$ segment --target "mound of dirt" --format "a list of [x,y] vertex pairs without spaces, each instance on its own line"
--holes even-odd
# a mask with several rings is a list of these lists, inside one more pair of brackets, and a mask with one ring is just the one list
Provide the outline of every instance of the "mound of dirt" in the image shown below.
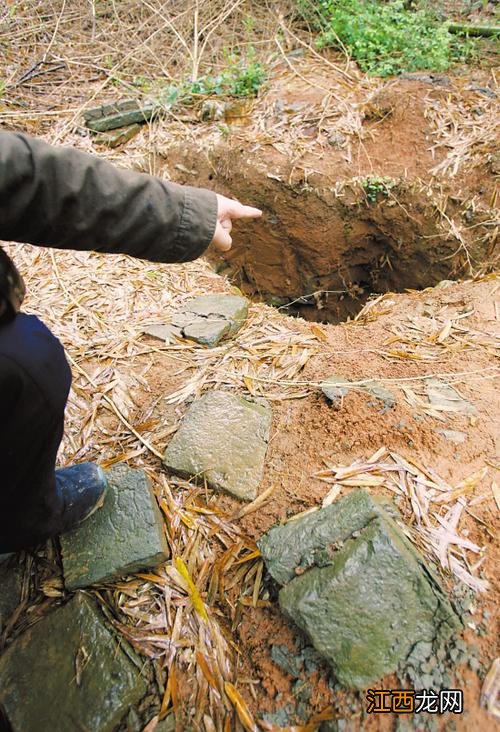
[[212,254],[209,259],[247,294],[279,306],[310,320],[336,323],[358,313],[370,294],[421,288],[449,279],[491,270],[494,257],[494,158],[495,100],[460,78],[421,74],[343,91],[332,100],[325,97],[324,83],[304,61],[300,72],[313,80],[307,85],[287,70],[247,116],[221,129],[220,123],[198,127],[195,146],[176,140],[158,148],[168,160],[168,173],[178,181],[213,186],[263,209],[264,218],[238,231],[234,248],[222,257]]

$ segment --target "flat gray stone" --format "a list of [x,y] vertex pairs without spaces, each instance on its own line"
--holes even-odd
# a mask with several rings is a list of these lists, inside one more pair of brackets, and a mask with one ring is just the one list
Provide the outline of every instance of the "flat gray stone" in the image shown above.
[[396,403],[396,398],[394,393],[375,380],[371,380],[362,386],[361,389],[366,393],[375,398],[383,403],[383,412],[394,407]]
[[345,377],[337,375],[332,375],[323,381],[320,386],[326,397],[332,401],[335,401],[347,395],[352,388],[348,385],[348,381]]
[[435,377],[429,377],[424,380],[428,399],[431,405],[442,411],[461,413],[469,415],[476,415],[476,409],[473,404],[464,399],[451,385],[444,381]]
[[167,470],[184,477],[206,480],[211,487],[227,492],[240,499],[251,500],[255,499],[262,475],[272,419],[270,407],[243,398],[226,391],[215,390],[205,394],[193,403],[184,417],[179,428],[166,448],[163,463]]
[[345,396],[352,390],[360,391],[369,395],[375,398],[383,403],[384,412],[391,408],[396,404],[396,398],[393,392],[389,390],[377,381],[373,380],[369,380],[361,384],[352,384],[345,377],[337,375],[332,375],[323,381],[320,386],[326,397],[335,403],[338,400]]
[[141,470],[133,470],[124,465],[118,465],[106,472],[109,488],[103,507],[74,530],[60,536],[65,584],[68,589],[85,587],[98,582],[110,581],[126,574],[157,566],[168,559],[169,551],[162,518],[146,474]]
[[132,704],[137,704],[146,693],[147,686],[140,672],[140,665],[132,662],[133,652],[126,653],[108,625],[94,600],[79,592],[65,605],[32,626],[13,642],[0,658],[0,702],[14,732],[67,732],[71,730],[88,730],[94,732],[113,732]]
[[183,337],[180,328],[175,328],[169,324],[150,324],[143,327],[143,332],[146,334],[163,341],[168,344],[174,344],[178,338]]
[[383,513],[388,509],[394,511],[394,507],[381,499],[375,499],[367,490],[356,490],[349,493],[343,498],[316,512],[309,514],[298,520],[272,527],[257,543],[268,571],[275,581],[282,585],[286,584],[298,574],[317,564],[323,564],[323,556],[328,547],[340,546],[354,534],[364,528],[370,521]]
[[347,687],[361,689],[373,684],[385,674],[394,672],[407,657],[417,642],[441,643],[460,627],[460,621],[449,601],[422,558],[402,533],[381,502],[360,488],[322,510],[286,525],[272,529],[258,544],[269,572],[284,585],[279,594],[280,607],[306,634],[319,654],[329,662],[338,680]]
[[172,319],[172,325],[180,329],[184,337],[210,347],[216,346],[220,340],[233,336],[242,326],[248,314],[248,299],[236,295],[214,294],[200,296],[188,302],[182,309],[175,313]]

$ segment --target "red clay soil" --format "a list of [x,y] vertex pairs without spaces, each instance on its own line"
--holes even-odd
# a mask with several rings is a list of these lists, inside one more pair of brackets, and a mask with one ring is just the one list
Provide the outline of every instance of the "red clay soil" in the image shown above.
[[[329,488],[311,475],[324,467],[324,462],[349,465],[356,458],[370,455],[382,445],[403,455],[418,455],[421,462],[432,467],[453,485],[479,467],[494,464],[498,449],[498,399],[494,381],[485,380],[461,385],[459,391],[477,407],[478,419],[472,427],[467,416],[454,416],[443,424],[431,418],[417,419],[399,391],[397,406],[385,413],[369,405],[370,398],[354,393],[349,394],[338,409],[333,408],[321,394],[273,405],[275,419],[262,490],[277,483],[278,487],[265,509],[241,520],[241,524],[250,536],[257,538],[273,524],[320,503]],[[476,371],[491,366],[490,359],[475,352],[450,356],[436,368],[406,361],[389,363],[376,353],[396,325],[426,310],[461,307],[476,308],[471,327],[489,330],[495,318],[491,293],[497,286],[486,282],[480,284],[456,285],[448,289],[398,297],[389,313],[364,326],[341,325],[328,329],[329,341],[326,352],[312,359],[304,371],[304,379],[317,381],[333,373],[348,375],[350,379],[373,378],[404,378],[430,372]],[[259,679],[256,701],[248,695],[247,700],[253,711],[274,710],[293,700],[292,679],[269,658],[271,645],[282,644],[292,648],[297,639],[291,626],[274,606],[255,610],[245,609],[238,632],[241,640],[241,675]],[[481,662],[488,668],[497,653],[497,578],[495,573],[498,551],[493,527],[498,527],[498,508],[492,498],[476,507],[478,520],[468,517],[462,527],[471,539],[487,547],[486,575],[493,585],[488,593],[477,598],[476,624],[487,610],[492,614],[486,638],[479,638],[469,629],[464,636],[467,642],[481,645]],[[335,717],[350,720],[347,729],[377,730],[392,729],[396,719],[382,716],[360,719],[356,717],[367,704],[346,693],[332,693],[327,686],[327,673],[319,673],[311,678],[315,690],[311,702],[312,715],[332,703]],[[465,714],[455,720],[458,730],[496,729],[496,722],[479,705],[480,679],[468,669],[459,668],[456,684],[465,691]],[[462,445],[452,444],[437,432],[442,428],[464,431],[468,436]],[[393,677],[381,681],[376,688],[400,688],[401,683]],[[490,480],[496,477],[492,467]]]
[[[212,255],[213,263],[247,293],[275,304],[308,295],[308,304],[296,303],[294,310],[307,319],[336,323],[358,312],[370,293],[427,287],[447,278],[455,278],[491,268],[495,244],[491,229],[494,201],[494,140],[483,142],[465,154],[457,177],[432,172],[450,151],[445,145],[438,145],[436,116],[452,101],[464,121],[482,123],[480,116],[494,102],[462,79],[423,74],[382,83],[370,90],[343,91],[345,97],[324,110],[325,78],[318,76],[319,87],[296,78],[287,68],[273,83],[273,89],[259,101],[242,125],[233,125],[222,135],[220,123],[197,128],[194,146],[178,136],[158,149],[167,160],[168,174],[181,182],[210,186],[263,208],[264,218],[238,231],[237,245],[222,257]],[[453,126],[453,111],[445,126],[448,133]],[[482,158],[474,158],[473,150],[481,148]]]
[[[352,392],[335,408],[319,391],[305,398],[273,402],[273,428],[260,492],[276,486],[268,504],[238,522],[249,537],[257,541],[272,525],[309,508],[319,505],[330,487],[313,477],[326,463],[348,465],[357,458],[367,457],[383,445],[403,456],[416,456],[453,485],[479,468],[489,466],[488,478],[474,492],[487,491],[498,470],[498,398],[491,372],[493,357],[486,349],[442,350],[436,363],[408,359],[394,360],[381,355],[393,333],[419,319],[473,311],[466,319],[467,328],[483,334],[498,330],[498,312],[493,301],[500,285],[494,278],[387,298],[375,309],[380,315],[370,322],[322,326],[328,337],[320,354],[312,357],[302,372],[304,380],[318,382],[332,374],[342,374],[350,378],[406,379],[432,374],[466,373],[457,389],[476,407],[477,417],[446,413],[444,421],[418,415],[406,401],[396,382],[391,385],[397,395],[397,406],[384,412],[366,396]],[[299,634],[279,610],[275,596],[260,602],[256,608],[240,606],[241,618],[232,637],[238,648],[238,678],[254,681],[237,686],[255,717],[297,704],[295,681],[272,660],[271,647],[282,644],[292,650],[300,645]],[[487,634],[481,638],[469,627],[463,635],[467,643],[480,646],[480,661],[487,670],[497,653],[498,624],[497,619],[498,588],[495,565],[498,560],[496,533],[498,526],[498,508],[491,492],[460,524],[460,532],[487,549],[483,570],[492,587],[487,593],[477,596],[471,621],[477,628],[483,621]],[[306,709],[309,720],[331,705],[334,719],[348,719],[348,730],[394,730],[396,715],[362,715],[367,705],[363,696],[341,691],[331,692],[326,668],[305,676],[314,689]],[[440,729],[452,730],[446,725],[453,720],[460,731],[497,729],[498,725],[479,703],[482,679],[463,665],[455,670],[454,685],[465,691],[464,715],[436,719]],[[157,375],[165,387],[165,361],[160,357],[148,376],[150,394],[158,393]],[[238,606],[237,589],[219,607],[229,632],[232,622],[230,607]],[[233,515],[242,505],[230,497],[219,495],[215,505],[227,515]],[[443,429],[458,430],[467,435],[463,444],[453,444],[438,432]],[[377,688],[400,688],[401,684],[393,675],[377,683]],[[290,320],[290,327],[300,332],[310,332],[311,326],[301,320]],[[411,718],[416,729],[426,729],[417,719]],[[447,581],[448,590],[455,583]]]
[[[401,79],[381,85],[352,108],[359,112],[360,134],[325,132],[318,106],[325,92],[284,71],[252,112],[256,121],[268,114],[265,133],[254,119],[232,127],[228,135],[216,124],[197,130],[194,146],[175,139],[157,147],[156,164],[168,165],[168,174],[180,182],[213,187],[264,209],[263,219],[237,231],[234,248],[224,257],[211,256],[218,269],[254,298],[282,302],[313,293],[308,305],[299,304],[293,309],[306,319],[334,323],[356,314],[370,294],[433,286],[439,281],[493,268],[495,258],[493,157],[487,149],[465,161],[457,178],[431,173],[449,151],[443,146],[436,148],[436,124],[431,110],[451,99],[470,112],[479,94],[466,88],[466,79],[451,78]],[[312,476],[327,463],[349,465],[353,460],[373,454],[382,445],[402,455],[415,455],[454,485],[473,471],[488,465],[490,486],[498,466],[498,399],[491,371],[492,353],[486,348],[443,349],[435,362],[389,357],[383,353],[394,338],[393,348],[400,347],[413,320],[473,311],[465,320],[466,328],[485,334],[498,328],[497,282],[487,280],[396,296],[381,302],[374,322],[346,323],[326,327],[322,352],[309,360],[302,374],[305,381],[317,381],[336,373],[352,379],[409,379],[424,375],[468,372],[456,388],[477,408],[477,418],[447,413],[443,422],[416,413],[399,388],[396,407],[383,413],[362,393],[351,392],[334,408],[318,390],[305,398],[273,402],[273,428],[261,490],[276,488],[267,505],[239,521],[242,528],[255,541],[275,523],[321,503],[329,487]],[[299,637],[272,600],[255,608],[243,607],[235,635],[239,651],[239,677],[254,680],[238,687],[255,717],[296,704],[294,680],[271,659],[271,646],[284,645],[293,651]],[[480,637],[469,627],[463,638],[480,647],[481,662],[487,670],[497,653],[497,588],[494,566],[499,553],[495,541],[499,511],[492,494],[461,522],[461,531],[487,550],[483,569],[492,589],[478,597],[472,623],[478,627],[484,617],[486,637]],[[346,730],[394,730],[397,720],[393,715],[365,716],[363,696],[332,691],[324,668],[308,677],[314,689],[306,709],[310,720],[331,704],[334,718],[348,720]],[[480,706],[481,679],[467,667],[456,668],[455,684],[465,692],[465,713],[458,717],[436,719],[439,729],[478,730],[496,729],[498,723]],[[239,509],[236,501],[221,495],[216,504],[230,516]],[[465,432],[466,440],[457,446],[438,432],[443,429]],[[387,187],[373,198],[367,182],[382,178]],[[381,681],[377,688],[399,688],[400,682],[394,676]],[[297,319],[292,328],[309,333],[311,325]],[[300,116],[300,144],[293,140],[296,115]],[[412,718],[412,727],[424,730],[424,721]],[[281,125],[281,138],[272,131],[272,125]],[[227,598],[237,604],[237,596]]]

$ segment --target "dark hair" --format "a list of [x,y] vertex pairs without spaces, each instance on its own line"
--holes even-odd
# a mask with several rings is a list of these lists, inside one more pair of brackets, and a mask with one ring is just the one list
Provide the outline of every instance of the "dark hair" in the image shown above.
[[2,308],[0,308],[0,322],[11,319],[19,310],[24,298],[25,292],[25,287],[24,282],[19,272],[10,258],[0,246],[0,305],[2,300],[6,307],[5,312],[1,312]]

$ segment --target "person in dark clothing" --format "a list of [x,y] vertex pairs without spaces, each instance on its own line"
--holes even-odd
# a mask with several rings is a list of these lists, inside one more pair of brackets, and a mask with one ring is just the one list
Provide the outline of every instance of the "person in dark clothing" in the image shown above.
[[[70,148],[57,148],[21,133],[0,132],[0,239],[59,248],[126,254],[156,262],[184,262],[198,258],[210,244],[222,251],[230,249],[232,219],[261,216],[259,210],[207,190],[165,182],[151,176],[120,169],[102,160]],[[61,343],[37,317],[19,312],[25,290],[21,277],[7,254],[0,249],[0,553],[27,548],[72,528],[93,513],[104,501],[106,486],[105,474],[95,463],[83,463],[55,470],[56,456],[63,435],[65,407],[71,383],[71,373]]]

